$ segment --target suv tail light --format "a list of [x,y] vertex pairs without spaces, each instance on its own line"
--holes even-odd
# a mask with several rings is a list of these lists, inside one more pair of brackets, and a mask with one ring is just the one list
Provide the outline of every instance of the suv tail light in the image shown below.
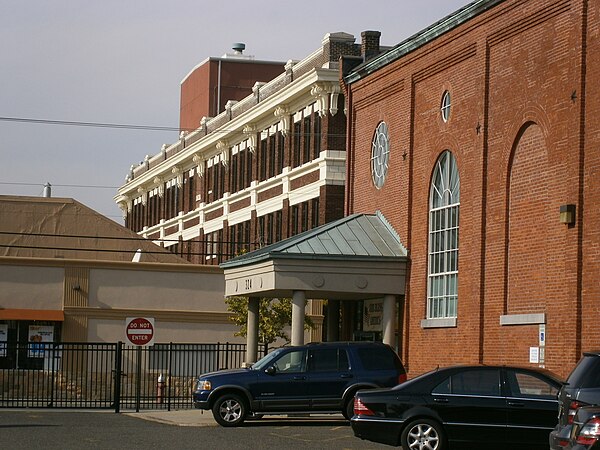
[[600,418],[596,417],[589,420],[581,429],[577,435],[576,440],[577,444],[588,445],[592,445],[600,440]]
[[407,380],[407,376],[405,372],[404,374],[400,374],[398,377],[398,384],[400,384],[406,381]]
[[369,409],[359,398],[355,397],[354,400],[354,415],[358,415],[375,416],[374,412]]
[[568,424],[572,424],[574,420],[574,417],[578,408],[579,408],[586,405],[585,403],[576,401],[571,401],[569,405],[569,409],[567,415],[567,422]]

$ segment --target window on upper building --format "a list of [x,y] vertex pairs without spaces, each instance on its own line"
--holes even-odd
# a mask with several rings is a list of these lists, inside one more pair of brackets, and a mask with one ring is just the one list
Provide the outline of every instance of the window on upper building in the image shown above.
[[223,236],[223,230],[221,229],[205,235],[205,250],[206,248],[205,257],[206,260],[213,260],[212,263],[218,263],[222,262],[223,258],[222,250],[223,250],[222,240]]
[[230,177],[229,183],[230,193],[236,193],[239,189],[240,172],[239,171],[240,153],[239,151],[235,153],[232,152],[230,162],[229,179]]
[[194,170],[190,170],[189,175],[187,179],[187,211],[193,211],[196,207],[196,185],[195,181],[196,179]]
[[250,221],[245,221],[231,226],[229,230],[230,234],[230,250],[227,256],[229,258],[237,256],[251,251],[250,240]]
[[277,174],[281,174],[283,171],[285,160],[285,138],[284,134],[279,130],[277,133]]
[[301,144],[302,140],[301,123],[299,122],[295,122],[293,128],[293,144],[292,148],[293,162],[293,167],[297,167],[301,165]]
[[319,158],[321,149],[321,116],[318,114],[314,114],[314,132],[313,155],[313,159]]
[[275,233],[274,237],[273,242],[277,242],[283,239],[282,230],[282,211],[280,210],[273,213],[275,217]]
[[180,202],[180,190],[177,184],[176,178],[173,178],[166,183],[165,195],[166,207],[166,219],[170,219],[177,216],[180,209],[179,200]]
[[312,200],[311,201],[311,229],[319,226],[319,197],[317,197]]
[[245,143],[239,144],[237,152],[232,153],[230,164],[230,192],[233,193],[240,191],[249,187],[252,180],[252,154],[247,147]]
[[291,236],[295,235],[299,233],[299,205],[293,205],[290,209],[290,216],[291,214],[290,222],[290,226]]
[[137,232],[142,230],[143,226],[143,220],[144,208],[142,200],[142,197],[139,197],[133,200],[131,216],[132,214],[132,229]]
[[250,187],[251,183],[253,179],[253,157],[254,159],[253,153],[252,153],[248,150],[247,150],[243,153],[245,153],[245,157],[246,163],[245,168],[245,183],[241,183],[241,187],[246,188]]
[[457,318],[458,286],[459,224],[460,192],[460,179],[456,161],[451,151],[445,151],[436,162],[430,190],[429,219],[428,281],[427,319],[450,318]]
[[267,138],[260,140],[259,166],[259,181],[263,181],[267,179],[267,161],[268,157]]
[[308,163],[311,159],[311,138],[312,134],[311,129],[311,116],[309,115],[304,117],[302,130],[303,138],[303,152],[302,163]]
[[307,231],[309,228],[309,211],[308,202],[303,202],[301,205],[301,232]]
[[205,177],[205,193],[204,197],[207,204],[218,200],[224,196],[225,180],[226,175],[225,168],[221,161],[219,156],[215,156],[208,162]]
[[276,149],[276,134],[270,134],[268,141],[269,150],[268,151],[268,171],[267,178],[271,178],[277,175],[276,170],[276,156],[277,158]]
[[215,194],[214,198],[215,200],[220,199],[223,197],[225,190],[225,175],[226,177],[225,167],[221,161],[219,160],[215,168],[215,179],[214,190]]
[[149,226],[153,226],[159,223],[160,217],[160,199],[158,193],[158,186],[152,190],[148,192]]

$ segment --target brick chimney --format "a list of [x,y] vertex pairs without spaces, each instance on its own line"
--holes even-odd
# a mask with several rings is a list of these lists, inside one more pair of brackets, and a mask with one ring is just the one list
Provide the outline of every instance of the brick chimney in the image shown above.
[[361,54],[364,61],[371,59],[380,53],[380,40],[381,32],[377,31],[363,31],[361,34]]

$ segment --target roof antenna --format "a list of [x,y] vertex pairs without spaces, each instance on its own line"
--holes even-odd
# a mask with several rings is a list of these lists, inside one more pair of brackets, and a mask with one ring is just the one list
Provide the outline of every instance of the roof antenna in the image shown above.
[[44,198],[50,198],[51,196],[51,185],[48,181],[44,186],[43,195]]

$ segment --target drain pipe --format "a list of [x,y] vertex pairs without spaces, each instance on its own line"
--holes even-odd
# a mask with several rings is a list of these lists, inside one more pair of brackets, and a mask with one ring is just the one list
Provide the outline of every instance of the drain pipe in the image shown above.
[[218,68],[218,76],[217,97],[217,110],[215,114],[216,117],[220,112],[220,106],[221,86],[221,67],[222,61],[223,60],[219,59]]

